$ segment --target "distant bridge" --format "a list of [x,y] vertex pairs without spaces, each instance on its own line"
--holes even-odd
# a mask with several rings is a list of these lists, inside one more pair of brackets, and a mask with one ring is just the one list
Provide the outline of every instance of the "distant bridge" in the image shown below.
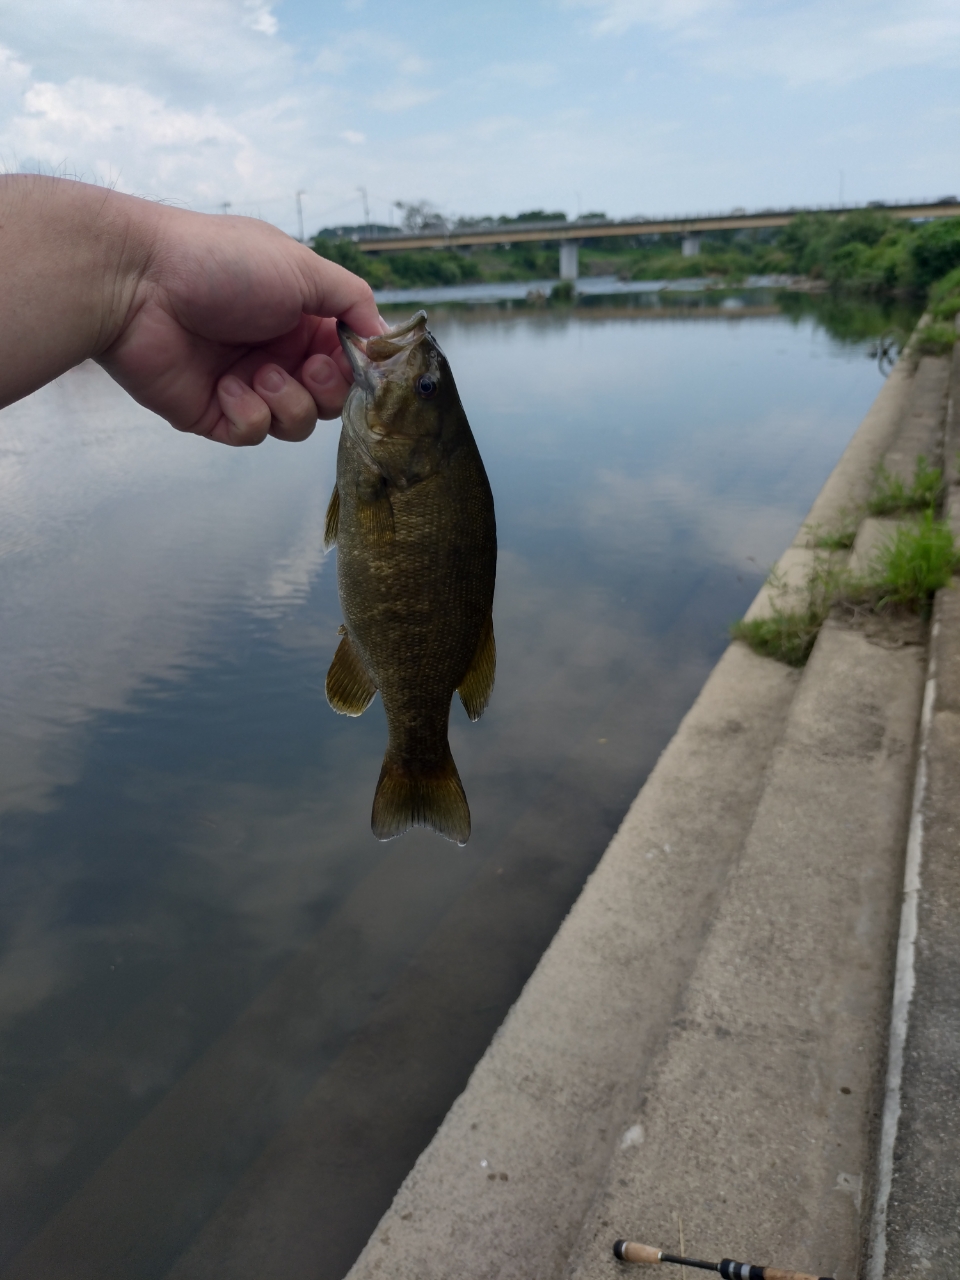
[[426,248],[448,248],[478,245],[509,245],[526,242],[580,241],[597,238],[679,234],[688,240],[687,252],[696,253],[698,234],[710,231],[783,227],[801,214],[820,212],[841,215],[865,208],[883,212],[900,219],[924,219],[960,216],[960,204],[954,196],[935,201],[820,207],[769,209],[753,212],[737,209],[729,212],[653,219],[637,218],[620,221],[595,219],[571,221],[520,222],[496,225],[481,222],[475,226],[415,233],[378,234],[367,236],[359,232],[352,237],[360,250],[370,253]]

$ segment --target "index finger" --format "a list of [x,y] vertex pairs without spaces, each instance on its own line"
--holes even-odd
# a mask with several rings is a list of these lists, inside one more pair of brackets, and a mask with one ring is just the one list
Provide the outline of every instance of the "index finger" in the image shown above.
[[301,263],[303,278],[303,310],[308,314],[341,319],[361,336],[373,336],[383,332],[385,326],[379,315],[371,287],[355,274],[302,246]]

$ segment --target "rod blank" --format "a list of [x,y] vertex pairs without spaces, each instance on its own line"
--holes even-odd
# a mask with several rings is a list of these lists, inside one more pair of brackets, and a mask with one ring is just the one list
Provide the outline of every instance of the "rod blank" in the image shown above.
[[728,1259],[715,1263],[668,1254],[652,1246],[620,1239],[613,1246],[614,1257],[623,1262],[652,1264],[664,1262],[719,1272],[723,1280],[831,1280],[831,1277],[816,1277],[803,1273],[741,1263]]

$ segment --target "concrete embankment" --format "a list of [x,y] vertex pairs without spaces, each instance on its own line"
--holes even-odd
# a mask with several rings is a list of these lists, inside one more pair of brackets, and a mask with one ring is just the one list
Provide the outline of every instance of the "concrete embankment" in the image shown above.
[[[876,1191],[903,877],[927,660],[925,635],[849,626],[827,623],[802,674],[732,643],[640,792],[603,859],[471,1078],[355,1265],[349,1278],[593,1278],[623,1274],[610,1249],[618,1235],[645,1241],[702,1257],[729,1256],[853,1280],[862,1267]],[[797,582],[813,559],[810,527],[834,528],[864,504],[880,464],[911,472],[916,452],[935,459],[946,394],[947,361],[924,360],[915,375],[904,361],[894,370],[780,564],[782,578]],[[923,1161],[919,1152],[914,1184],[894,1181],[888,1230],[897,1233],[896,1213],[922,1193]],[[951,798],[930,755],[931,797],[940,796],[942,843],[950,846]],[[951,718],[940,734],[960,743]],[[941,949],[952,954],[945,917]],[[752,608],[770,608],[767,588]]]

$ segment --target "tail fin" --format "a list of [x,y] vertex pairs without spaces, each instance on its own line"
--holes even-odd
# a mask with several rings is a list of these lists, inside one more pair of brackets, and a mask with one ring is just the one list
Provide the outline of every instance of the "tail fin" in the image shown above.
[[463,846],[468,840],[471,828],[469,806],[452,755],[447,747],[446,757],[439,765],[428,771],[414,771],[402,762],[392,758],[389,749],[385,757],[374,799],[371,824],[374,835],[381,840],[388,840],[402,834],[412,826],[424,826]]

